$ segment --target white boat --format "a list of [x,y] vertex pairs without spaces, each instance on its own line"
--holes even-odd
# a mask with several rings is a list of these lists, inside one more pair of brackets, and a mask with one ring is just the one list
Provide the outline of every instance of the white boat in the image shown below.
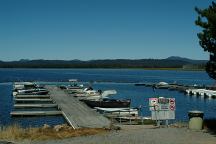
[[36,84],[32,82],[14,82],[13,89],[13,90],[17,90],[26,89],[35,88],[36,86]]
[[[91,86],[86,88],[83,88],[83,84],[81,87],[80,85],[80,89],[75,88],[73,89],[67,89],[68,93],[76,97],[79,97],[83,99],[93,100],[97,100],[101,99],[106,98],[109,96],[117,94],[117,91],[115,90],[104,90],[106,91],[98,90],[94,90]],[[71,80],[72,82],[76,80]]]
[[107,108],[95,107],[96,110],[101,113],[107,115],[105,114],[110,114],[118,116],[138,116],[138,109],[136,108]]
[[136,120],[143,122],[141,121],[148,120],[152,120],[151,117],[147,117],[133,116],[130,117],[126,116],[119,116],[121,117],[116,117],[115,119],[120,122],[124,122],[133,121],[138,121]]
[[43,94],[48,93],[48,91],[39,85],[35,83],[31,82],[15,82],[13,86],[13,90],[12,95],[15,96],[19,94]]
[[186,92],[186,93],[190,95],[194,95],[199,96],[212,98],[216,97],[216,91],[212,90],[202,89],[188,89],[184,91]]
[[90,91],[86,91],[84,97],[85,95],[85,99],[92,100],[96,100],[106,98],[109,96],[117,94],[117,91],[115,90],[106,90],[102,92],[103,91],[99,91],[91,90]]
[[167,86],[169,84],[165,82],[160,82],[155,85],[160,86]]
[[78,81],[77,79],[69,79],[69,83],[71,84],[67,85],[63,85],[59,86],[61,89],[65,89],[71,91],[77,92],[81,92],[83,90],[84,86],[85,85],[81,84],[79,86]]

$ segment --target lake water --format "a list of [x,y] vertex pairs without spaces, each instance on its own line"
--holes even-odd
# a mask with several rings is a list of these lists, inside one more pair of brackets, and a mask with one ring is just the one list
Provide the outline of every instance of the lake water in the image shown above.
[[135,107],[142,105],[145,107],[142,110],[142,115],[146,116],[150,116],[150,112],[148,106],[148,98],[158,96],[168,97],[172,97],[176,98],[176,121],[184,121],[188,120],[187,112],[194,109],[204,111],[205,118],[216,118],[216,99],[203,99],[198,97],[190,96],[185,95],[176,91],[171,91],[162,89],[158,89],[154,92],[151,88],[139,86],[134,86],[134,83],[144,82],[147,83],[155,83],[163,81],[170,83],[176,82],[179,84],[201,84],[210,85],[214,84],[214,81],[208,77],[208,75],[203,71],[177,71],[155,70],[142,70],[120,69],[0,69],[0,124],[4,125],[8,125],[13,123],[17,123],[23,126],[40,126],[45,123],[50,125],[54,125],[58,124],[65,123],[64,118],[60,116],[46,117],[15,118],[10,117],[10,113],[13,108],[13,98],[11,95],[12,86],[12,82],[17,81],[30,81],[53,82],[61,82],[66,81],[69,79],[78,79],[83,82],[87,83],[89,82],[93,82],[93,88],[98,89],[104,90],[113,89],[117,90],[117,95],[112,97],[121,99],[128,98],[132,100],[132,106]]

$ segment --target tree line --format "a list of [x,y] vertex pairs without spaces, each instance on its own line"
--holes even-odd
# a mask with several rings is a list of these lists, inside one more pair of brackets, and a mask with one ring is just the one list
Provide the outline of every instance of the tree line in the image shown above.
[[140,59],[136,60],[124,59],[115,59],[113,60],[91,60],[87,61],[73,60],[68,61],[64,60],[28,60],[22,61],[24,60],[18,61],[14,61],[8,62],[0,61],[0,68],[183,68],[184,65],[196,65],[201,68],[204,68],[205,64],[205,61],[198,62],[196,61],[192,62],[180,60],[166,59]]

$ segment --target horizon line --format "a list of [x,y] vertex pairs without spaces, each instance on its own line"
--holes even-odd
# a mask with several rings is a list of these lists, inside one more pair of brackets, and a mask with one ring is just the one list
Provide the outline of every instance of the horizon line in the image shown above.
[[162,58],[113,58],[97,59],[82,60],[80,59],[47,59],[39,58],[33,59],[25,58],[17,60],[0,60],[0,61],[5,62],[9,62],[24,61],[30,61],[41,60],[56,61],[54,60],[59,61],[88,61],[103,60],[142,60],[146,59],[157,60],[162,60],[167,59],[176,58],[177,61],[178,57],[180,59],[197,60],[207,60],[208,62],[208,59],[196,59],[184,57],[178,56],[168,56],[170,57]]

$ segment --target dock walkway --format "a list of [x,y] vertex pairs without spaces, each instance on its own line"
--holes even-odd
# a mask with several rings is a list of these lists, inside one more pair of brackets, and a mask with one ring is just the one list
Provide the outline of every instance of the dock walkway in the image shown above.
[[56,103],[61,110],[63,115],[70,125],[74,128],[81,128],[85,127],[86,128],[98,128],[109,127],[110,125],[110,121],[106,118],[84,104],[74,97],[66,93],[62,90],[55,86],[48,86],[47,84],[46,88],[50,91],[50,96]]

